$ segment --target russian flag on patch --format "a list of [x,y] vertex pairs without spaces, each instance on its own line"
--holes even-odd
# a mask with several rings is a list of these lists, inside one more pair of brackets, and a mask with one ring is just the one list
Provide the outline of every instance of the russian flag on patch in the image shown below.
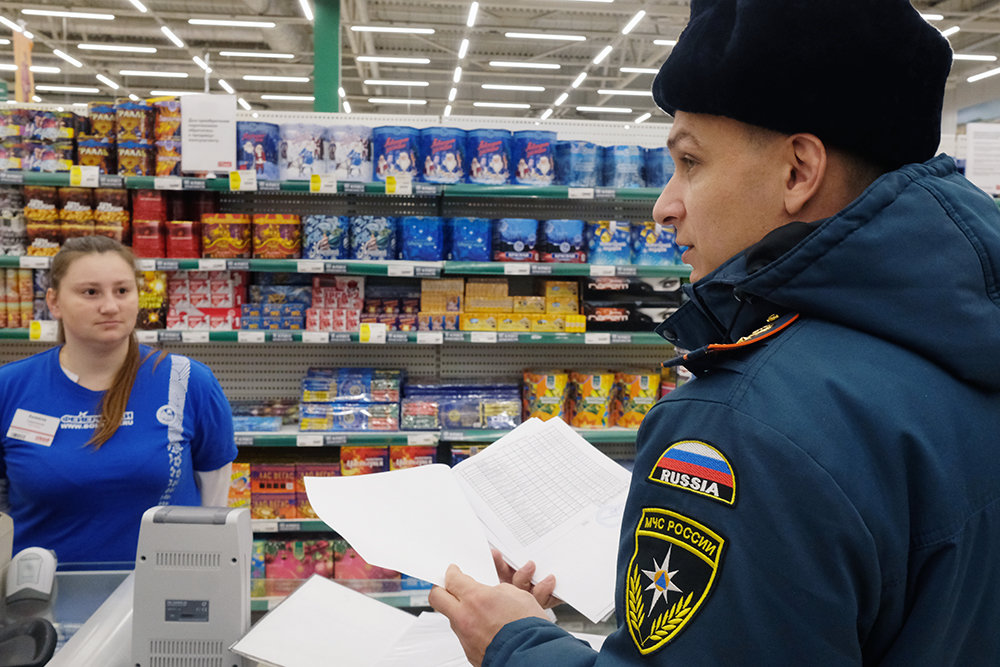
[[674,443],[662,454],[650,475],[650,480],[702,494],[730,504],[735,501],[735,477],[731,466],[725,456],[714,447],[701,441],[686,440]]

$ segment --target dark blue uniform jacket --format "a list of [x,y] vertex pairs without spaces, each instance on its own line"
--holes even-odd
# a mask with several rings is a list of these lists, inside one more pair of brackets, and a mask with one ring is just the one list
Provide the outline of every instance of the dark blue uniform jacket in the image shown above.
[[597,654],[552,624],[527,618],[504,626],[487,650],[485,665],[897,665],[901,666],[1000,665],[1000,214],[994,201],[956,172],[952,158],[941,156],[885,174],[835,217],[807,225],[799,223],[780,229],[689,288],[690,301],[658,328],[662,336],[691,352],[684,362],[697,376],[652,408],[639,430],[635,468],[621,533],[616,596],[617,628]]

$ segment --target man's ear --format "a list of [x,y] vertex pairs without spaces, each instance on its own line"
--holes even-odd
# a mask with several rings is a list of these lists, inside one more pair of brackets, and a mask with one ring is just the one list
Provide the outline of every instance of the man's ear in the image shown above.
[[787,214],[798,217],[802,210],[818,193],[826,175],[827,165],[827,150],[821,140],[814,135],[806,133],[792,134],[786,140],[786,155],[789,161],[789,170],[784,192],[784,203]]

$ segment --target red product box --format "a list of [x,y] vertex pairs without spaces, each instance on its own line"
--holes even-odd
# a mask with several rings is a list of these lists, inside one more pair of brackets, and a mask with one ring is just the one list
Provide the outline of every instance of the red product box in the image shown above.
[[348,476],[389,471],[389,453],[387,447],[342,446],[340,453],[340,463],[341,475]]
[[304,482],[304,477],[328,477],[340,475],[340,463],[296,463],[296,493],[298,514],[299,518],[310,518],[314,519],[318,517],[309,502]]
[[295,492],[285,493],[276,493],[251,491],[251,519],[292,519],[297,518],[296,496]]
[[154,190],[138,190],[133,193],[132,202],[133,219],[166,221],[167,217],[167,200],[165,192]]
[[264,566],[266,581],[266,594],[272,596],[282,596],[290,594],[302,584],[304,580],[315,574],[328,578],[334,577],[334,540],[322,539],[311,540],[267,540],[263,546]]
[[334,579],[362,593],[388,592],[400,590],[400,573],[390,569],[378,567],[367,563],[345,540],[334,540]]
[[436,462],[437,452],[437,447],[432,445],[425,446],[395,445],[390,447],[390,470],[398,470],[432,464]]
[[252,464],[251,469],[251,490],[255,493],[295,493],[296,468],[294,463],[282,464],[276,463],[274,464]]
[[231,470],[231,477],[228,495],[228,500],[227,505],[232,508],[251,507],[250,463],[233,462]]
[[168,257],[187,258],[199,258],[201,253],[199,224],[194,221],[170,220],[167,224],[166,252]]

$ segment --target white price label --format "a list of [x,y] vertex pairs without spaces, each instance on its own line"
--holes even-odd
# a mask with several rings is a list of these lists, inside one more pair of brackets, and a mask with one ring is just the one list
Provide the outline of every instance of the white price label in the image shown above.
[[330,342],[330,336],[329,332],[323,331],[302,331],[302,343],[321,344],[326,344]]
[[279,526],[278,521],[255,521],[253,524],[253,532],[270,533],[278,532]]
[[89,166],[73,165],[70,169],[70,185],[76,187],[98,187],[100,183],[100,174],[99,167],[95,166]]
[[31,320],[29,324],[29,339],[33,341],[50,342],[55,342],[58,338],[58,321],[54,320]]
[[592,333],[585,333],[585,344],[599,344],[603,345],[611,343],[611,335],[607,332],[596,332]]
[[320,260],[297,260],[297,273],[323,273],[325,269],[324,261]]
[[531,264],[527,263],[504,263],[504,275],[530,275],[531,271]]
[[241,330],[237,332],[237,341],[241,343],[262,343],[266,342],[266,332],[262,330]]
[[159,332],[156,330],[136,330],[137,339],[139,343],[148,344],[155,344],[159,342]]
[[181,331],[181,340],[185,343],[205,343],[209,342],[209,331],[195,330],[193,331]]
[[411,195],[413,191],[412,175],[407,174],[387,176],[385,184],[387,194],[404,195]]
[[382,344],[386,344],[387,332],[387,326],[383,323],[360,323],[359,340],[361,343]]
[[255,170],[239,170],[229,172],[229,183],[231,191],[255,191],[258,189],[257,178],[257,174]]
[[156,271],[156,259],[146,259],[137,259],[136,266],[139,271]]
[[223,259],[199,259],[197,262],[198,270],[203,271],[223,271],[227,270],[227,260]]
[[580,187],[570,187],[568,190],[568,199],[594,199],[595,195],[594,188]]
[[18,262],[19,267],[23,269],[48,269],[50,265],[50,257],[44,256],[20,256]]
[[415,275],[415,266],[412,264],[404,264],[390,263],[387,267],[387,275],[400,277],[413,276]]
[[416,341],[419,344],[439,345],[443,343],[443,331],[418,331]]
[[470,342],[477,343],[497,343],[497,332],[487,331],[474,331],[470,333]]
[[615,266],[611,265],[590,265],[590,276],[615,276]]
[[324,440],[322,435],[314,434],[298,434],[296,437],[296,446],[301,447],[322,447],[324,444]]
[[411,433],[407,435],[407,445],[432,445],[437,444],[437,433]]
[[328,175],[313,174],[310,178],[310,183],[309,187],[311,193],[337,193],[337,180],[335,177]]
[[183,190],[183,181],[181,177],[170,176],[154,177],[154,189],[159,190]]

